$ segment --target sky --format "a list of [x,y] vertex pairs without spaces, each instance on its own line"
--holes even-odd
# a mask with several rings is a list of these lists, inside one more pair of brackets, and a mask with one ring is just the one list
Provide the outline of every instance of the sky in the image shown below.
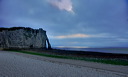
[[15,26],[30,27],[35,29],[42,28],[47,31],[47,35],[49,39],[52,46],[55,47],[59,47],[57,46],[64,47],[114,47],[128,47],[128,0],[12,0],[0,0],[0,27],[13,27]]

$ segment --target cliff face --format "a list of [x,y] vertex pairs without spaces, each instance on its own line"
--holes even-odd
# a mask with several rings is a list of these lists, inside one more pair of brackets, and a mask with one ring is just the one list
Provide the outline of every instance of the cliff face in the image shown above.
[[21,27],[15,27],[11,28],[0,28],[0,48],[46,48],[46,43],[49,43],[47,44],[49,49],[50,47],[51,49],[51,46],[47,37],[46,32],[45,30],[44,32],[44,30],[40,28],[41,29],[36,29]]

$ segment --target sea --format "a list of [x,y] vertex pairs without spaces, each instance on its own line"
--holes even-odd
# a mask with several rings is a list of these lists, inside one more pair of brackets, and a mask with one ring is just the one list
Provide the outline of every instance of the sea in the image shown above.
[[67,47],[55,47],[55,49],[69,50],[78,51],[83,51],[96,52],[109,53],[122,54],[128,54],[128,47],[121,47],[107,48],[81,48]]

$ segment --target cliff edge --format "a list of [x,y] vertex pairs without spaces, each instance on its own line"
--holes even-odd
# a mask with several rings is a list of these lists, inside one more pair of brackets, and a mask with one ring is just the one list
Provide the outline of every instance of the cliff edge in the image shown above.
[[[14,27],[10,28],[0,28],[0,48],[46,48],[51,49],[51,44],[50,46],[49,40],[46,34],[46,31],[41,28],[37,29],[33,29],[28,27]],[[47,44],[48,46],[48,47],[46,46]]]

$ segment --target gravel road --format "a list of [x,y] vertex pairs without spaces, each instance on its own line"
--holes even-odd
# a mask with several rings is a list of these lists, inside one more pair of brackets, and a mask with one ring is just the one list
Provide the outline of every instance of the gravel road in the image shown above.
[[[97,68],[87,67],[80,65],[79,64],[83,64],[82,61],[76,61],[79,63],[78,66],[76,62],[76,64],[73,64],[73,60],[70,60],[70,63],[66,63],[66,60],[62,59],[58,59],[61,60],[60,62],[58,61],[53,60],[52,58],[50,59],[46,57],[37,56],[33,55],[26,54],[13,52],[1,51],[0,52],[0,77],[128,77],[128,73],[127,72],[123,73],[119,72],[111,71],[99,68],[99,69]],[[121,69],[120,70],[126,69],[126,72],[128,67],[126,66],[119,66],[123,68]],[[103,64],[98,65],[100,66]],[[62,60],[64,62],[61,62]]]

